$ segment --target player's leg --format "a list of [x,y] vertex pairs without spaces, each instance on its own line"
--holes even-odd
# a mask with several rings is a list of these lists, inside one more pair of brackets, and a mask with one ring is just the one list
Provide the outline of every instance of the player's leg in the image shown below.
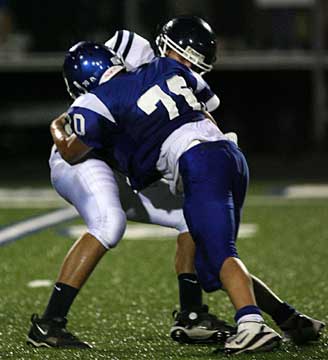
[[277,325],[284,333],[284,340],[291,340],[298,345],[317,340],[320,338],[321,331],[325,325],[324,322],[314,319],[297,311],[294,307],[280,299],[268,286],[259,279],[253,275],[251,275],[253,283],[255,296],[257,303],[261,310],[270,315]]
[[[298,312],[290,305],[286,302],[282,301],[270,288],[259,279],[253,275],[251,275],[256,303],[262,311],[270,315],[275,322],[284,333],[284,338],[292,340],[297,344],[303,344],[309,341],[317,340],[320,336],[320,333],[325,324],[322,322],[307,316]],[[241,216],[240,212],[243,206],[243,200],[246,194],[240,193],[244,187],[236,186],[237,191],[234,194],[235,210],[236,227],[236,237],[237,239],[238,230]]]
[[86,232],[76,241],[67,254],[61,267],[59,275],[57,279],[58,283],[66,284],[79,290],[87,280],[101,258],[106,253],[107,249],[98,241],[96,237],[87,232]]
[[100,242],[89,233],[84,233],[75,243],[65,258],[45,311],[41,319],[35,314],[32,315],[32,325],[27,339],[27,343],[37,347],[43,346],[48,347],[60,347],[87,348],[92,347],[87,343],[80,340],[75,336],[66,330],[66,317],[72,304],[80,289],[91,273],[100,259],[105,254],[106,250]]
[[187,313],[196,311],[199,313],[204,309],[202,301],[202,291],[195,272],[194,263],[195,245],[190,235],[183,215],[182,206],[182,198],[177,197],[172,195],[166,183],[158,182],[138,194],[139,200],[147,214],[146,221],[139,216],[136,220],[167,227],[175,228],[178,234],[177,238],[176,247],[175,268],[178,280],[180,306],[180,310],[176,315],[182,312]]
[[179,234],[177,239],[176,260],[176,271],[178,276],[180,307],[180,311],[174,313],[175,322],[171,328],[170,333],[171,337],[176,341],[184,343],[214,343],[224,341],[229,336],[235,333],[235,328],[208,312],[208,306],[202,302],[202,292],[198,278],[195,272],[194,264],[195,260],[195,244],[189,232]]
[[[239,309],[248,304],[256,305],[256,302],[251,277],[242,261],[234,257],[229,257],[223,262],[220,274],[221,283],[223,283],[235,308]],[[230,154],[231,149],[227,149],[227,154],[229,154],[233,162],[233,166],[229,166],[235,171],[230,172],[226,169],[227,173],[229,174],[226,179],[228,185],[222,184],[223,194],[227,188],[229,193],[229,183],[232,184],[231,189],[231,193],[233,205],[233,236],[236,242],[241,219],[241,214],[248,186],[249,178],[248,167],[244,157],[237,156],[236,158]],[[230,289],[226,288],[229,283]],[[235,146],[233,145],[232,149],[235,150]],[[239,155],[238,150],[237,153]]]
[[68,285],[76,289],[80,289],[91,273],[98,262],[108,249],[115,246],[121,238],[125,230],[126,222],[126,218],[119,199],[119,192],[113,172],[105,163],[99,160],[90,159],[80,164],[73,166],[68,165],[64,160],[60,164],[52,167],[52,181],[55,188],[60,195],[73,204],[87,225],[87,232],[74,244],[65,258],[58,277],[58,282]]
[[[196,275],[194,266],[195,246],[194,242],[190,234],[183,215],[182,206],[182,198],[172,195],[167,184],[159,182],[137,194],[147,214],[148,222],[152,224],[168,227],[175,228],[178,234],[176,245],[175,270],[177,275],[179,292],[180,311],[175,313],[175,317],[179,317],[182,312],[187,319],[190,312],[195,312],[198,314],[206,317],[208,313],[207,307],[203,306],[202,297],[202,291]],[[208,321],[209,325],[214,325],[213,322]]]
[[65,330],[66,317],[73,302],[79,291],[101,258],[109,248],[115,246],[122,236],[125,229],[125,215],[120,205],[116,181],[112,172],[106,164],[98,160],[89,160],[76,166],[71,166],[57,156],[53,154],[51,164],[51,171],[53,185],[60,195],[75,206],[86,223],[88,230],[73,246],[65,258],[46,309],[41,319],[34,315],[32,319],[32,325],[27,342],[35,346],[64,347],[90,347],[87,343],[81,341]]
[[172,195],[167,185],[161,181],[157,182],[150,187],[137,194],[134,193],[131,188],[126,182],[125,177],[116,173],[116,179],[119,186],[121,203],[127,215],[128,220],[172,228],[177,230],[176,256],[175,267],[179,284],[180,311],[189,311],[202,307],[202,293],[201,288],[196,276],[194,266],[194,258],[195,248],[194,243],[189,233],[182,211],[182,199]]
[[127,185],[125,177],[119,174],[115,174],[120,191],[120,197],[122,206],[126,212],[128,220],[163,226],[176,229],[178,233],[176,247],[175,267],[178,283],[179,293],[180,311],[173,311],[174,323],[170,330],[170,334],[173,340],[180,342],[195,343],[209,343],[221,341],[228,335],[234,332],[235,328],[229,325],[224,321],[219,319],[214,315],[210,313],[207,305],[202,303],[202,291],[194,267],[195,245],[193,240],[189,232],[183,215],[182,206],[182,197],[173,196],[167,184],[161,181],[157,182],[148,188],[136,194],[132,191],[131,187]]
[[208,306],[202,302],[202,290],[196,274],[194,265],[195,261],[195,244],[189,232],[178,234],[175,261],[175,266],[178,279],[179,290],[180,310],[173,313],[175,321],[169,332],[173,340],[183,343],[212,343],[223,342],[229,336],[235,333],[235,328],[209,312]]
[[237,251],[235,247],[235,235],[239,224],[236,223],[234,197],[236,193],[240,192],[240,204],[242,204],[247,185],[248,173],[247,165],[244,158],[235,146],[227,142],[218,142],[216,143],[206,143],[195,146],[182,155],[179,162],[181,175],[183,180],[185,197],[184,212],[191,233],[196,243],[196,268],[202,285],[206,291],[213,291],[223,286],[226,290],[236,310],[235,319],[238,325],[237,334],[227,340],[225,347],[227,352],[234,353],[259,350],[269,350],[279,343],[280,337],[276,332],[265,325],[259,309],[256,304],[253,292],[251,279],[246,268],[238,257]]
[[[233,178],[233,196],[234,202],[235,228],[235,237],[237,240],[237,235],[238,233],[243,205],[246,194],[246,190],[248,186],[245,182],[245,180],[248,181],[248,176],[238,176],[243,173],[242,168],[244,167],[247,172],[247,165],[243,158],[241,161],[236,161],[238,170],[236,175]],[[227,345],[228,350],[236,351],[239,346],[238,344],[236,348],[236,342],[238,338],[237,336],[232,342]],[[251,280],[252,293],[254,294],[255,300],[260,309],[263,310],[258,304],[254,286],[254,277],[249,274],[249,280]],[[238,331],[243,331],[248,326],[247,323],[243,324],[242,317],[239,321]],[[270,342],[273,347],[275,343],[278,344],[279,338],[275,338],[271,332],[272,339],[268,343],[270,349]],[[270,337],[270,330],[268,327],[266,331],[267,331]],[[251,332],[255,333],[252,328],[250,328]],[[249,348],[249,345],[245,344],[246,348]],[[262,345],[256,347],[261,349]],[[259,291],[257,291],[257,295],[259,295]],[[254,344],[250,347],[254,348]],[[258,286],[256,289],[258,290]],[[266,345],[263,346],[266,347]]]
[[[275,322],[281,329],[284,333],[284,338],[292,340],[297,344],[303,344],[309,341],[317,340],[320,336],[320,332],[325,325],[322,321],[317,320],[300,313],[289,304],[280,299],[265,283],[253,275],[251,275],[256,303],[262,311],[270,315]],[[234,194],[236,231],[236,239],[238,233],[241,215],[240,211],[242,209],[245,196],[243,189],[246,189],[246,186],[240,186],[236,185],[237,190]]]
[[179,292],[180,312],[186,311],[189,312],[202,307],[203,303],[202,300],[202,292],[195,270],[194,265],[195,247],[194,242],[189,232],[183,232],[178,235],[176,244],[175,265],[175,269],[178,280]]

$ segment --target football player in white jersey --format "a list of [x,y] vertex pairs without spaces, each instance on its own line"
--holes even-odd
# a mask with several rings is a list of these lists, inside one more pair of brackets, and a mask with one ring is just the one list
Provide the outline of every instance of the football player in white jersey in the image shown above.
[[[45,321],[34,318],[34,324],[45,327],[49,325],[48,319],[52,319],[51,327],[63,327],[68,310],[78,291],[98,261],[108,248],[115,246],[124,232],[125,218],[120,206],[120,200],[129,219],[174,227],[181,232],[178,239],[176,270],[178,275],[181,298],[181,312],[177,314],[175,323],[171,330],[171,336],[177,340],[189,342],[206,342],[217,340],[224,330],[228,332],[232,329],[208,313],[201,301],[201,291],[193,268],[194,245],[186,227],[179,204],[167,191],[167,186],[161,183],[155,187],[137,195],[132,192],[122,177],[113,174],[110,168],[100,160],[90,159],[71,168],[54,149],[50,161],[53,184],[58,192],[70,202],[74,204],[88,225],[88,232],[76,244],[66,258],[44,317]],[[147,41],[136,34],[126,31],[119,31],[106,44],[121,54],[129,70],[148,62],[155,56]],[[268,290],[263,283],[253,277],[254,286],[258,302],[262,302],[264,312],[267,306],[269,315],[275,312],[274,319],[281,323],[291,316],[295,317],[295,312],[293,308],[284,303]],[[172,50],[181,55],[191,64],[199,67],[201,71],[210,70],[211,61],[204,62],[195,51],[188,50],[187,54],[175,47],[170,42],[174,36],[170,33],[170,22],[158,38],[158,45],[163,54]],[[64,336],[55,345],[46,338],[36,338],[32,328],[28,341],[36,346],[59,346],[86,347],[87,344],[70,335],[69,339]],[[217,96],[206,97],[206,83],[200,78],[200,86],[198,90],[204,98],[208,110],[212,111],[220,104]],[[308,328],[315,327],[314,336],[317,336],[322,324],[312,319],[303,318]],[[151,201],[163,199],[164,192],[168,197],[167,206],[155,207]],[[84,263],[82,271],[71,270],[91,255],[91,261]],[[174,26],[176,36],[182,36],[178,26]],[[173,208],[177,209],[171,218],[167,212]],[[94,207],[90,205],[90,201],[101,210],[95,214]],[[141,49],[140,62],[136,61],[139,47]],[[90,181],[95,175],[103,181]],[[137,203],[138,207],[132,211],[131,204]],[[204,322],[210,322],[210,327],[204,328]],[[99,241],[103,246],[103,251],[99,251]],[[84,205],[88,200],[90,208]],[[97,198],[100,189],[101,199]],[[181,45],[188,48],[186,44]]]

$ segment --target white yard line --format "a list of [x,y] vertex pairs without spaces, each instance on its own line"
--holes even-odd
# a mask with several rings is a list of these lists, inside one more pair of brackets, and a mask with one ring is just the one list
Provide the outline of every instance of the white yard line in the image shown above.
[[33,233],[45,228],[55,225],[64,221],[70,220],[78,216],[77,212],[73,207],[69,207],[51,212],[46,214],[34,217],[30,219],[24,220],[14,224],[0,229],[0,245],[13,241],[17,239],[25,236],[28,234]]
[[[67,203],[50,187],[48,188],[20,188],[16,189],[0,188],[0,208],[57,208],[67,206]],[[275,195],[251,195],[247,196],[246,205],[255,206],[260,206],[280,204],[283,205],[287,202],[291,205],[292,200],[303,199],[307,200],[328,198],[328,184],[304,184],[302,185],[292,185],[282,189],[281,194]]]
[[53,281],[48,279],[35,279],[37,280],[33,280],[27,283],[27,286],[31,288],[48,287],[50,287],[53,283]]
[[56,207],[56,208],[64,206],[68,204],[51,188],[22,188],[14,189],[4,188],[0,188],[0,208],[49,208]]
[[[14,224],[6,227],[0,230],[0,246],[14,241],[41,230],[60,223],[66,221],[76,218],[79,215],[73,207],[57,210],[50,213],[34,217]],[[128,224],[124,237],[125,238],[131,240],[141,240],[164,239],[176,238],[177,234],[177,230],[154,225],[140,224]],[[257,231],[257,224],[241,224],[239,234],[240,239],[254,236]],[[76,225],[67,227],[66,231],[67,235],[73,238],[77,238],[86,230],[85,226]]]
[[303,184],[301,185],[292,185],[285,188],[283,194],[286,197],[290,199],[302,199],[317,198],[315,199],[322,198],[328,198],[328,185],[326,184]]
[[[65,201],[60,198],[52,188],[24,188],[16,189],[0,188],[0,208],[43,208],[62,207],[66,205]],[[299,202],[294,200],[300,199],[305,203],[314,199],[321,199],[328,198],[328,185],[324,184],[306,184],[302,185],[295,185],[287,187],[282,191],[282,195],[266,196],[259,196],[255,195],[247,197],[245,206],[299,206]],[[78,216],[76,210],[71,207],[66,207],[47,214],[38,216],[31,219],[27,219],[6,227],[0,228],[0,245],[13,241],[29,234],[74,218]],[[172,229],[137,224],[129,226],[124,237],[131,239],[147,239],[175,237],[177,233]],[[246,237],[253,236],[257,230],[256,225],[252,224],[241,224],[239,237]],[[75,233],[73,237],[79,237],[76,233],[81,230],[69,230]]]
[[[131,240],[148,240],[163,239],[161,240],[176,239],[178,232],[174,229],[172,229],[154,225],[129,223],[126,230],[124,235],[124,239]],[[254,236],[258,230],[258,226],[255,224],[241,224],[238,237],[241,238],[246,238]],[[66,228],[67,235],[74,239],[77,238],[86,231],[86,227],[82,225],[73,225]]]

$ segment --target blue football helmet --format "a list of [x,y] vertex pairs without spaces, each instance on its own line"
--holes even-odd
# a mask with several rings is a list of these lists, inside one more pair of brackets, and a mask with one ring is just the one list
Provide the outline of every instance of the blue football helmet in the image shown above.
[[69,95],[74,99],[81,95],[89,92],[105,81],[108,80],[124,69],[123,61],[111,50],[105,46],[99,43],[82,41],[76,44],[69,49],[65,56],[63,67],[63,75]]

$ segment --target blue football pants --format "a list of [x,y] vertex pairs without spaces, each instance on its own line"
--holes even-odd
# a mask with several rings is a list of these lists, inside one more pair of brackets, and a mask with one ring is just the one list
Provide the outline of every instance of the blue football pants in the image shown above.
[[185,198],[183,208],[186,221],[191,234],[196,244],[195,266],[200,283],[205,291],[210,292],[222,287],[219,277],[220,270],[225,260],[229,257],[238,257],[235,244],[239,227],[242,209],[249,181],[249,172],[245,157],[236,145],[230,141],[218,141],[214,142],[205,142],[191,148],[179,158],[179,170],[183,181]]

